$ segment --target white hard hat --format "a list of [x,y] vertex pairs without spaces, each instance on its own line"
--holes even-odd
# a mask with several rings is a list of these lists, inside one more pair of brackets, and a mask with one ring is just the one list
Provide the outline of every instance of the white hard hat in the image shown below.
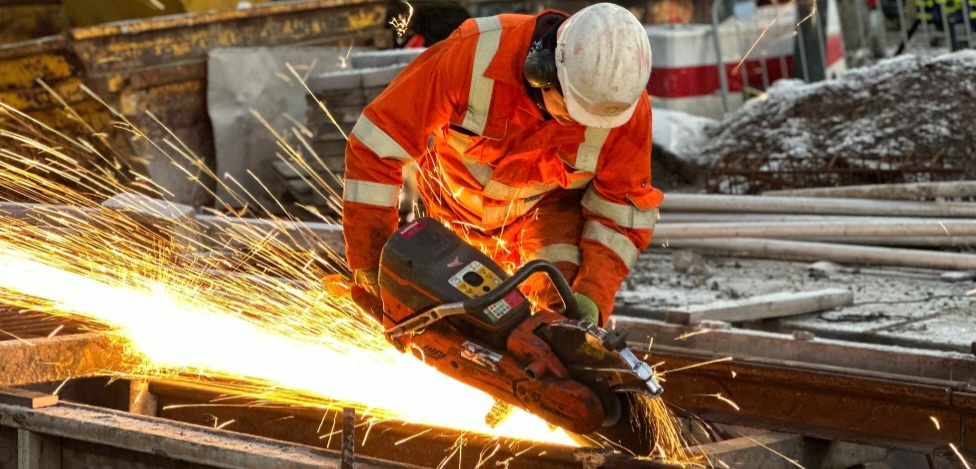
[[580,124],[588,127],[609,128],[618,127],[629,120],[649,80],[651,68],[651,51],[647,33],[643,25],[625,8],[611,3],[598,3],[585,8],[569,17],[559,29],[555,52],[558,77],[570,117]]

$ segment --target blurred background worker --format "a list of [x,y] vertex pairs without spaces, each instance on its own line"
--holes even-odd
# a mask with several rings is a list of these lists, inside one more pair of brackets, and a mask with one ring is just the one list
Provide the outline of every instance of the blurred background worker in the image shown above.
[[[651,110],[645,89],[651,70],[651,52],[645,28],[627,9],[601,2],[571,15],[549,11],[534,16],[510,14],[467,20],[450,36],[422,53],[362,113],[347,144],[343,218],[347,260],[357,284],[375,293],[381,247],[398,226],[397,203],[404,163],[418,162],[420,198],[429,215],[442,221],[509,270],[535,258],[554,262],[573,287],[583,319],[602,325],[612,311],[615,294],[642,250],[649,244],[663,194],[650,185]],[[544,277],[530,280],[527,291],[536,304],[558,310],[562,305]]]

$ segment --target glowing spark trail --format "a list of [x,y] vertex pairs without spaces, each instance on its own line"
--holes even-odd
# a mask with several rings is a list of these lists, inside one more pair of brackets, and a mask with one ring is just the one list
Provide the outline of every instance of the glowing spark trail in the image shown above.
[[[273,217],[280,205],[271,210],[257,203],[257,194],[247,193],[239,182],[217,176],[173,134],[155,147],[195,181],[215,180],[228,195],[211,211],[220,222],[215,229],[166,200],[173,196],[121,163],[120,157],[102,157],[91,144],[73,140],[0,103],[0,179],[3,183],[0,206],[0,304],[81,321],[116,338],[131,367],[130,377],[214,384],[237,391],[252,402],[299,404],[314,407],[353,408],[370,416],[369,427],[380,420],[395,420],[481,433],[497,437],[576,445],[563,430],[552,430],[543,420],[517,409],[505,420],[490,428],[484,419],[495,403],[493,398],[442,374],[408,354],[401,354],[388,344],[379,325],[365,319],[348,297],[348,286],[335,280],[343,271],[342,258],[316,234],[291,216]],[[670,461],[692,461],[670,412],[659,398],[642,404],[648,415],[635,424],[652,424],[656,430],[655,452]],[[274,133],[290,164],[309,169],[311,163],[278,132]],[[119,127],[145,140],[146,136],[117,113]],[[243,223],[235,217],[246,211],[263,217],[262,223]],[[451,454],[460,455],[466,440],[462,435]],[[312,186],[327,187],[322,180],[314,180]],[[95,160],[90,167],[78,163]],[[205,188],[216,199],[216,190]]]
[[[113,334],[132,359],[132,376],[228,383],[254,399],[319,406],[369,408],[375,418],[407,421],[507,437],[573,444],[563,431],[552,431],[544,421],[519,410],[493,430],[483,420],[495,400],[438,372],[409,355],[396,352],[386,341],[377,325],[360,320],[358,309],[345,297],[335,295],[340,286],[323,284],[332,259],[319,253],[289,247],[302,238],[321,244],[310,231],[297,233],[273,229],[284,221],[269,220],[267,230],[241,224],[213,235],[191,217],[181,218],[175,206],[162,201],[164,193],[141,187],[154,197],[131,196],[132,210],[107,210],[101,202],[131,189],[108,173],[79,169],[79,159],[65,152],[84,147],[76,142],[43,143],[28,135],[2,130],[0,144],[15,142],[15,151],[0,145],[0,177],[6,198],[23,200],[0,205],[0,304],[79,320]],[[5,118],[28,119],[16,111],[4,106]]]
[[967,461],[963,456],[955,444],[951,443],[949,443],[949,445],[952,450],[959,460],[962,462],[965,467],[965,469],[972,469],[970,465]]

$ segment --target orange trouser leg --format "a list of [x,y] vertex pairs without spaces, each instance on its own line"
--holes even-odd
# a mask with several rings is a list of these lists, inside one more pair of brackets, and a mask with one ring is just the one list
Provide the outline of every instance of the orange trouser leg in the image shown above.
[[[561,190],[548,195],[537,205],[536,210],[523,219],[518,235],[518,243],[523,263],[537,259],[545,260],[554,264],[571,286],[579,270],[580,254],[579,247],[583,224],[581,205],[581,191],[571,191]],[[537,308],[553,311],[563,311],[563,302],[547,275],[537,273],[525,283],[523,290]]]
[[[537,259],[549,261],[557,267],[571,286],[579,270],[580,255],[579,246],[583,225],[581,206],[582,191],[561,190],[545,196],[530,213],[501,228],[486,233],[463,225],[452,225],[452,229],[468,243],[489,256],[506,271],[513,272],[529,261]],[[537,308],[560,312],[563,308],[563,302],[547,275],[540,273],[530,277],[523,285],[521,290]]]

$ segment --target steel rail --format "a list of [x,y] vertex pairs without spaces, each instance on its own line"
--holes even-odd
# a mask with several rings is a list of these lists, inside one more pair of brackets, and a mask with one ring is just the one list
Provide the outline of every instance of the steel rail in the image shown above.
[[[456,467],[464,469],[474,469],[501,465],[513,468],[556,469],[675,469],[682,466],[664,464],[659,461],[599,448],[583,448],[496,437],[453,429],[377,419],[357,411],[356,432],[356,454],[425,467]],[[245,396],[235,398],[236,392],[215,384],[198,385],[172,382],[151,382],[149,389],[158,398],[159,417],[189,423],[212,426],[215,418],[221,422],[233,422],[221,428],[251,435],[336,450],[340,449],[342,439],[343,411],[294,405],[259,402]]]
[[[739,358],[697,366],[729,356],[713,352],[701,352],[655,345],[652,350],[643,350],[638,354],[650,363],[664,363],[657,368],[663,373],[664,399],[669,405],[704,421],[761,428],[821,438],[938,455],[950,454],[952,443],[969,459],[976,457],[976,393],[971,382],[919,377],[768,358]],[[669,375],[668,370],[681,370]]]

